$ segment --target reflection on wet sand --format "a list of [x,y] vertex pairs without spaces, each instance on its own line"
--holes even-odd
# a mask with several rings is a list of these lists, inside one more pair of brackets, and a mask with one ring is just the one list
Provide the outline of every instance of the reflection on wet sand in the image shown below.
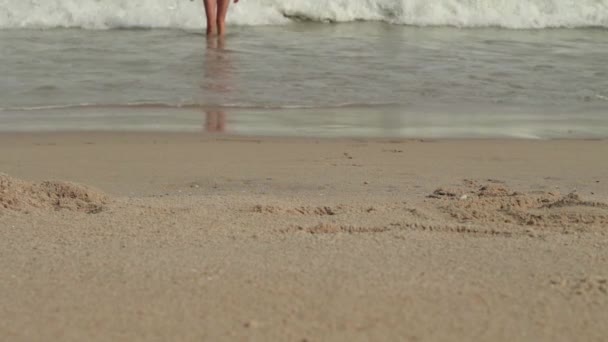
[[[222,98],[227,93],[232,91],[230,76],[231,77],[233,67],[228,53],[225,48],[225,37],[218,37],[216,38],[208,38],[205,55],[204,68],[204,89],[206,97],[211,100],[209,104],[218,103],[218,98]],[[204,109],[205,117],[205,131],[210,132],[226,132],[226,113],[223,109],[211,107]]]
[[216,132],[218,133],[225,132],[226,128],[226,115],[225,111],[221,110],[205,110],[205,130],[208,132]]

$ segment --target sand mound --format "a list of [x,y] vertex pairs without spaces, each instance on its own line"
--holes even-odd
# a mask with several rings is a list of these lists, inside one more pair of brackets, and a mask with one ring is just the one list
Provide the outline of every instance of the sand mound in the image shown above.
[[46,181],[38,183],[32,183],[13,178],[4,174],[0,174],[0,210],[3,209],[18,211],[35,208],[41,209],[64,210],[69,210],[90,213],[97,213],[103,210],[104,206],[109,202],[109,198],[100,191],[81,185],[68,182],[56,181]]
[[501,184],[481,184],[468,180],[461,188],[447,190],[440,188],[427,197],[440,200],[439,209],[446,213],[459,222],[468,222],[472,223],[527,226],[533,226],[541,228],[559,228],[567,230],[572,229],[582,231],[608,226],[608,204],[583,200],[579,195],[573,193],[563,196],[557,193],[549,192],[543,192],[523,193],[514,191]]

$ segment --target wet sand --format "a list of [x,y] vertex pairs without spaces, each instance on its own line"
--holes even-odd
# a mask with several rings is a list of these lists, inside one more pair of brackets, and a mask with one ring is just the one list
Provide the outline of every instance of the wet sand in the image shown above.
[[608,337],[608,166],[608,140],[521,141],[517,140],[335,140],[256,138],[187,134],[51,133],[47,134],[0,134],[0,199],[0,340],[15,341],[55,340],[126,341],[206,340],[303,341],[383,340],[602,341]]

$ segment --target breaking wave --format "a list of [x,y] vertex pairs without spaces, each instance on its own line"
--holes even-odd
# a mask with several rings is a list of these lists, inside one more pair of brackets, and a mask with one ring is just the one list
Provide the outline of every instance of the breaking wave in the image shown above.
[[[229,23],[237,25],[280,25],[299,20],[326,22],[379,21],[395,24],[421,26],[496,27],[521,29],[532,28],[547,28],[608,27],[608,0],[396,0],[241,0],[229,13]],[[202,0],[0,0],[0,28],[75,28],[98,29],[125,28],[160,28],[199,29],[204,26]]]

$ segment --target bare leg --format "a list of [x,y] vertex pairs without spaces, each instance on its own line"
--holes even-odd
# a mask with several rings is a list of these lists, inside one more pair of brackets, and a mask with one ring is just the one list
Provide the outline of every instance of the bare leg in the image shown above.
[[225,36],[221,35],[217,37],[217,49],[221,51],[225,49]]
[[230,2],[230,0],[217,0],[217,23],[218,33],[220,36],[225,34],[226,29],[225,28],[225,20]]
[[207,45],[207,49],[210,50],[219,48],[218,47],[218,41],[210,36],[208,36],[206,40]]
[[203,0],[205,8],[207,24],[206,28],[206,32],[208,36],[215,34],[217,29],[216,25],[217,21],[217,11],[218,13],[217,6],[218,4],[216,0]]

